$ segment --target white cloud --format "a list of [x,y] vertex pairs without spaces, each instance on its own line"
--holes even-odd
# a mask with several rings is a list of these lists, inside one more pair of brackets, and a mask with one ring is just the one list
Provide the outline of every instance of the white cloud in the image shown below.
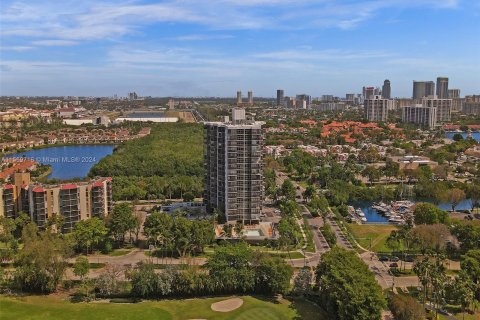
[[76,45],[79,43],[75,41],[65,40],[36,40],[38,41],[33,41],[32,44],[38,46],[71,46]]
[[28,51],[34,49],[34,47],[30,46],[1,46],[0,49],[4,51],[12,51],[21,52]]
[[226,35],[220,35],[222,34],[216,35],[197,34],[193,34],[191,35],[187,35],[175,37],[170,39],[181,41],[198,41],[215,40],[219,40],[230,39],[234,38],[234,36],[225,34]]
[[[5,37],[14,36],[34,37],[38,39],[54,37],[63,40],[91,40],[116,38],[142,31],[143,26],[156,23],[185,23],[202,25],[217,30],[312,28],[316,26],[350,29],[373,17],[382,9],[391,8],[427,7],[440,8],[455,8],[459,6],[459,0],[375,0],[349,1],[322,0],[318,1],[308,0],[223,0],[219,1],[201,0],[170,0],[154,3],[145,3],[127,0],[102,2],[65,0],[65,1],[42,1],[23,2],[15,1],[9,5],[5,4],[0,16],[3,23],[1,33]],[[301,18],[302,24],[297,23]]]
[[339,50],[331,49],[329,50],[288,50],[254,54],[254,57],[261,58],[279,60],[311,60],[315,61],[320,60],[358,60],[371,59],[384,58],[392,55],[388,53],[379,51],[345,50]]

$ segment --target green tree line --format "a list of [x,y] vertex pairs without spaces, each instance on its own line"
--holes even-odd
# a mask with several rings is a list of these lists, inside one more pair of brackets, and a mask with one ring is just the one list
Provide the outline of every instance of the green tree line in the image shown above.
[[152,126],[151,134],[142,138],[126,142],[118,147],[113,154],[104,158],[91,169],[89,176],[110,176],[114,178],[113,193],[115,200],[127,200],[160,198],[183,197],[183,193],[190,193],[200,197],[203,183],[203,127],[198,124],[176,123],[166,123]]

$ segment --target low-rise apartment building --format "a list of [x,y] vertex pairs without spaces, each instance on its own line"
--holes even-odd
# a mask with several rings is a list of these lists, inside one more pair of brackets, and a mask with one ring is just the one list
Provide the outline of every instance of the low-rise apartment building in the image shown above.
[[425,128],[432,129],[436,126],[437,120],[437,107],[427,107],[419,104],[415,104],[417,105],[402,107],[402,122],[407,123],[412,123],[417,124]]
[[93,217],[103,217],[112,212],[113,203],[112,196],[112,178],[98,178],[91,181],[65,184],[50,185],[31,182],[29,173],[15,173],[14,183],[2,186],[0,186],[0,217],[3,216],[10,218],[14,218],[18,216],[20,212],[24,212],[31,216],[31,220],[41,227],[44,226],[49,218],[55,215],[63,216],[63,221],[62,232],[71,232],[78,221],[87,219]]
[[379,122],[386,122],[388,118],[388,111],[394,109],[394,101],[389,99],[383,99],[380,95],[375,95],[368,99],[365,99],[364,104],[364,117],[370,121]]
[[434,96],[432,97],[424,98],[422,101],[422,105],[425,107],[436,108],[436,115],[437,122],[442,122],[449,121],[451,120],[452,104],[452,99],[440,99]]
[[465,114],[480,115],[480,102],[465,102],[463,106],[463,111]]

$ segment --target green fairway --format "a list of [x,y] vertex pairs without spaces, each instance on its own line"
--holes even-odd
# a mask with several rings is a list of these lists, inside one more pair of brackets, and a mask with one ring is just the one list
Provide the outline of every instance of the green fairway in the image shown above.
[[0,320],[113,320],[176,320],[197,319],[220,320],[225,319],[242,320],[269,320],[312,319],[313,314],[317,320],[327,319],[321,309],[310,303],[300,300],[292,303],[285,300],[281,303],[274,303],[269,301],[248,296],[242,297],[244,304],[239,308],[233,311],[224,313],[210,310],[212,303],[228,299],[228,297],[178,300],[148,301],[132,304],[102,303],[95,302],[89,303],[71,303],[57,297],[32,296],[23,298],[0,297]]
[[376,252],[392,252],[385,244],[388,237],[393,230],[397,230],[398,227],[391,225],[374,225],[366,224],[362,225],[354,224],[348,224],[347,226],[350,232],[355,238],[360,245],[366,249],[370,249]]

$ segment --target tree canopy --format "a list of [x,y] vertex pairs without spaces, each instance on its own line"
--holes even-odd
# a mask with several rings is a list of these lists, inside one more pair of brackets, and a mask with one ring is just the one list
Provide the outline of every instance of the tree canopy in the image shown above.
[[366,320],[380,319],[382,310],[386,307],[386,302],[381,289],[367,266],[358,256],[355,252],[346,250],[339,247],[335,247],[330,251],[323,255],[316,272],[319,297],[318,298],[321,305],[325,307],[327,311],[333,319],[345,320],[349,319]]
[[440,209],[434,205],[429,203],[419,203],[415,205],[414,214],[414,220],[415,224],[428,224],[445,223],[448,217],[448,213],[445,211]]
[[203,127],[198,124],[177,123],[173,124],[165,123],[152,126],[151,134],[142,138],[126,142],[119,146],[112,155],[106,157],[93,166],[89,174],[91,176],[110,176],[114,178],[113,191],[114,200],[129,200],[171,197],[183,198],[183,194],[189,192],[195,196],[201,196],[203,176]]

